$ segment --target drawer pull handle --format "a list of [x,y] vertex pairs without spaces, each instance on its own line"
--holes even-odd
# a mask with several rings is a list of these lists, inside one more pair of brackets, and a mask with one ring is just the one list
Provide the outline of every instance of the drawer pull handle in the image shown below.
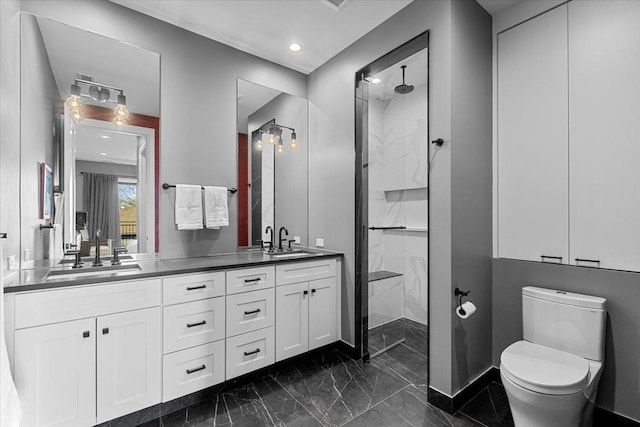
[[541,255],[541,261],[543,262],[547,259],[551,259],[559,261],[561,263],[563,258],[560,256],[553,256]]
[[87,338],[90,337],[90,331],[84,331],[83,334],[83,338]]
[[257,282],[261,280],[261,278],[259,277],[251,279],[244,279],[244,282],[247,283]]
[[259,309],[257,309],[250,311],[244,311],[245,316],[246,315],[255,314],[261,312],[261,309],[257,308]]
[[197,326],[205,325],[206,323],[206,321],[204,319],[203,321],[195,323],[188,323],[186,326],[189,328]]
[[187,369],[186,372],[187,374],[191,374],[205,369],[207,367],[204,364],[203,365],[197,368],[191,369]]
[[260,349],[256,349],[256,350],[248,352],[247,353],[245,350],[244,355],[247,356],[259,353],[260,351]]
[[186,288],[187,291],[195,290],[200,289],[205,289],[206,287],[206,285],[202,284],[204,285],[201,285],[189,287]]
[[577,264],[581,262],[594,263],[598,265],[599,267],[600,263],[600,260],[588,259],[579,258],[575,258],[576,264]]

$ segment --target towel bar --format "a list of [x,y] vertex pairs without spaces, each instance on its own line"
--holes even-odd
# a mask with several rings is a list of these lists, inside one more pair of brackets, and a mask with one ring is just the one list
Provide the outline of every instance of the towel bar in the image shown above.
[[[166,190],[170,188],[175,188],[176,186],[177,185],[172,185],[167,183],[163,183],[162,186],[162,188]],[[228,188],[227,191],[232,194],[235,194],[237,191],[237,189],[235,188]],[[203,188],[205,187],[201,186],[202,189],[205,189]]]

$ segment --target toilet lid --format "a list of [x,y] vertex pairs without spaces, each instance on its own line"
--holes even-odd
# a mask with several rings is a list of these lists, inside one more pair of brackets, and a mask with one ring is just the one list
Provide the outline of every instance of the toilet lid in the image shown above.
[[589,364],[586,359],[569,353],[525,341],[520,341],[510,345],[501,355],[501,369],[505,376],[522,387],[533,391],[548,394],[570,394],[583,390],[588,382]]

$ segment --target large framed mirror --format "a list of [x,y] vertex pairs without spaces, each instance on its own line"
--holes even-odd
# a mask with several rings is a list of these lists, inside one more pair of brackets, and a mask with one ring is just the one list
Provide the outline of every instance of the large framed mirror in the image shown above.
[[271,240],[271,233],[266,231],[268,226],[273,229],[275,245],[278,241],[278,230],[284,226],[288,232],[287,240],[293,240],[293,244],[308,246],[308,200],[307,196],[308,136],[308,100],[271,88],[238,78],[237,87],[238,147],[238,247],[253,246]]
[[[116,246],[126,247],[129,253],[152,253],[158,251],[157,228],[160,86],[160,54],[28,13],[21,13],[21,244],[23,251],[22,268],[49,264],[63,258],[65,249],[76,248],[84,255],[91,256],[98,250],[106,256]],[[52,216],[45,218],[39,214],[43,200],[37,172],[45,163],[53,172]]]

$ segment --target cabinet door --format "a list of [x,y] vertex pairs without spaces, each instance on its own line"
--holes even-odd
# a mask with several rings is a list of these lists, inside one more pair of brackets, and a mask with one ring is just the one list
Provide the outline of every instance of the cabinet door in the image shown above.
[[96,412],[95,389],[96,385],[95,346],[95,318],[92,318],[18,330],[15,333],[15,380],[21,401],[23,416],[22,426],[81,426],[94,425],[96,421]]
[[162,370],[161,365],[162,352],[161,341],[161,309],[156,307],[146,309],[98,317],[97,323],[97,422],[99,423],[160,403]]
[[337,340],[336,321],[337,306],[336,293],[336,277],[309,281],[309,351],[334,342]]
[[597,267],[597,263],[575,261],[581,259],[599,261],[599,267],[640,271],[640,222],[637,217],[640,206],[640,128],[639,124],[640,98],[640,2],[630,1],[583,1],[569,3],[569,57],[570,107],[569,111],[570,153],[570,233],[571,263]]
[[497,142],[498,168],[498,257],[540,261],[542,256],[562,257],[562,262],[566,264],[568,256],[568,123],[567,38],[567,6],[563,5],[498,35],[498,138]]
[[300,283],[276,287],[276,362],[308,351],[309,324],[309,307],[308,303],[310,296],[308,282]]

